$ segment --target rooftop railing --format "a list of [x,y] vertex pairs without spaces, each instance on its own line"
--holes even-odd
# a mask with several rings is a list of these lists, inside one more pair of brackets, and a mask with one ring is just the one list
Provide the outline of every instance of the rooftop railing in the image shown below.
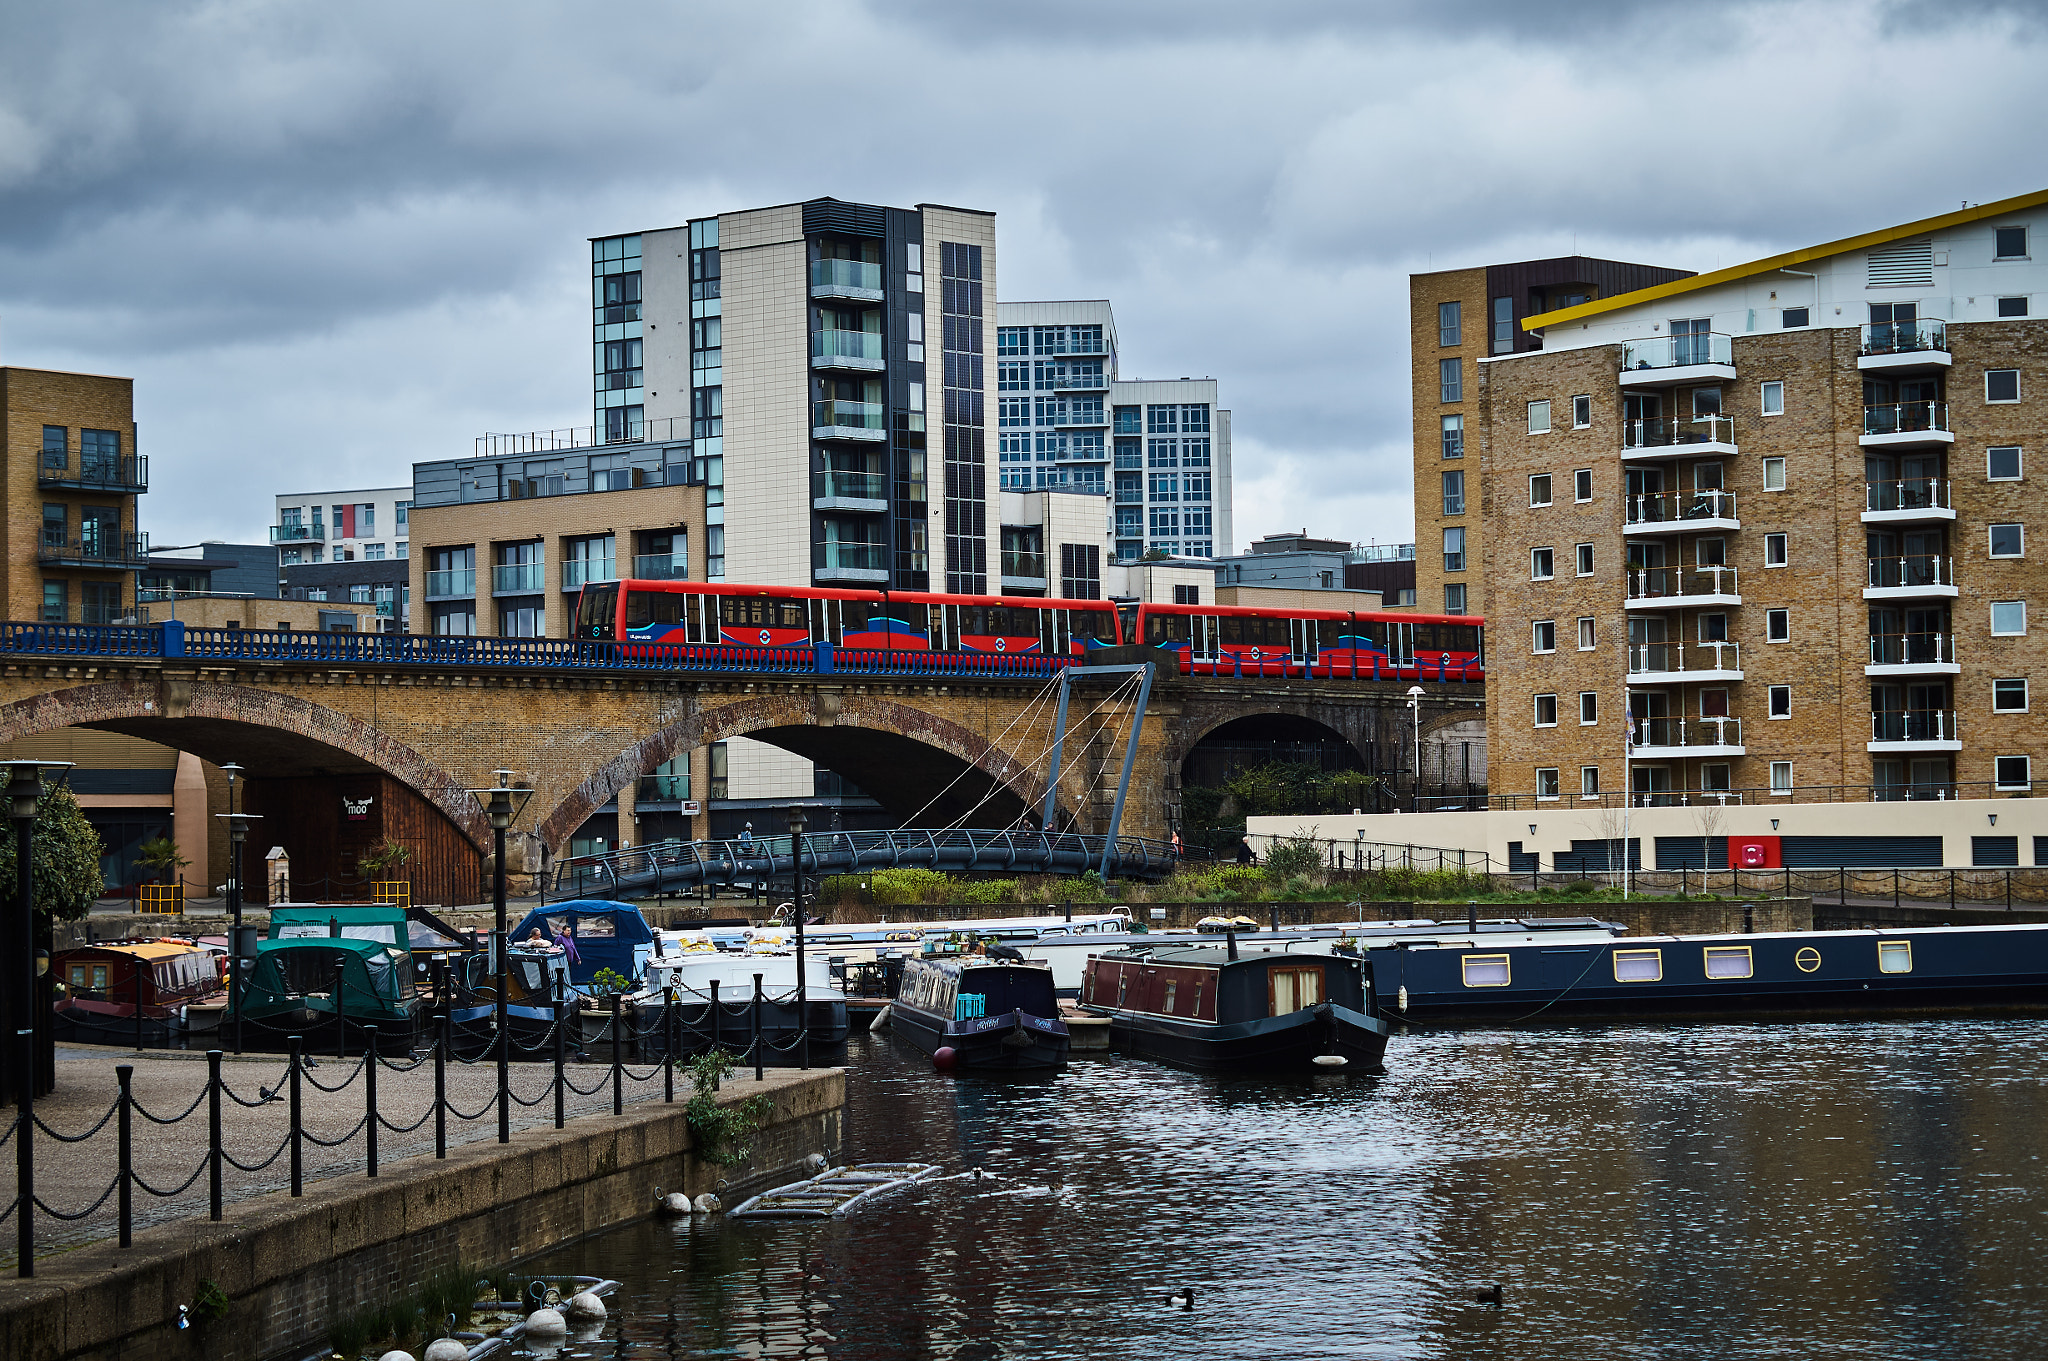
[[520,433],[487,433],[476,438],[475,455],[481,458],[586,448],[623,443],[684,441],[691,438],[691,422],[687,416],[646,420],[624,421],[615,433],[601,426],[584,426]]

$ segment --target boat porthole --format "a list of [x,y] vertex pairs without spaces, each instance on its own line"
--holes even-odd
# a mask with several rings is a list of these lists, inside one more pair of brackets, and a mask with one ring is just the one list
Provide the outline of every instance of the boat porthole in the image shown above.
[[1820,953],[1812,947],[1802,947],[1795,955],[1795,964],[1803,972],[1811,973],[1819,969],[1822,961]]

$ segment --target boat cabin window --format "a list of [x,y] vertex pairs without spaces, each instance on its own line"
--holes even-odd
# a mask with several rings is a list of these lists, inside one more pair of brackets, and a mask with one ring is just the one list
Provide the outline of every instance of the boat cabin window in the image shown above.
[[1911,943],[1907,941],[1881,941],[1877,946],[1880,973],[1895,974],[1908,973],[1912,971]]
[[1795,966],[1803,972],[1810,973],[1817,971],[1821,966],[1822,958],[1819,952],[1811,947],[1803,947],[1795,953],[1794,960]]
[[1165,986],[1162,1008],[1163,1012],[1170,1014],[1174,1012],[1176,999],[1177,981],[1168,981]]
[[1753,959],[1751,947],[1745,946],[1704,947],[1704,965],[1706,978],[1724,980],[1748,979],[1753,977]]
[[1508,986],[1511,981],[1510,957],[1505,954],[1469,954],[1462,957],[1464,987]]
[[1323,972],[1319,966],[1275,968],[1269,972],[1269,1014],[1276,1016],[1286,1015],[1306,1007],[1315,1005],[1323,1000]]
[[1613,970],[1616,981],[1623,982],[1662,981],[1661,950],[1645,950],[1615,950],[1613,957]]
[[1191,1003],[1191,1015],[1199,1016],[1201,1014],[1203,982],[1198,980],[1195,985]]

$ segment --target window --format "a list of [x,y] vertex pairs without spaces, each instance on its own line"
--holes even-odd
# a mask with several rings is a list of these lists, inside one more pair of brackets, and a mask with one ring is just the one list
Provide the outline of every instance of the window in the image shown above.
[[1987,476],[1989,480],[2019,480],[2022,475],[2022,460],[2020,447],[1992,447],[1987,450]]
[[1443,515],[1455,515],[1464,514],[1465,508],[1464,474],[1460,471],[1446,471],[1441,474]]
[[2026,603],[2022,601],[1992,601],[1991,606],[1991,631],[1994,636],[2020,636],[2026,634]]
[[1556,643],[1555,620],[1538,620],[1532,622],[1532,651],[1539,654],[1554,652]]
[[1726,980],[1745,980],[1753,977],[1753,958],[1750,946],[1704,946],[1704,972],[1707,979]]
[[1579,543],[1575,550],[1577,576],[1591,576],[1594,571],[1594,545],[1590,543]]
[[1721,390],[1717,387],[1693,389],[1692,394],[1692,414],[1695,420],[1721,416],[1722,412]]
[[44,425],[42,429],[42,468],[61,471],[68,469],[68,427]]
[[1699,637],[1702,642],[1728,642],[1727,614],[1718,612],[1702,613],[1698,618],[1698,627]]
[[1993,711],[1999,713],[2023,713],[2028,711],[2028,682],[2026,678],[2009,678],[1993,680]]
[[1908,973],[1912,971],[1911,946],[1910,941],[1881,941],[1878,945],[1878,960],[1880,972],[1889,974]]
[[1530,490],[1530,505],[1534,507],[1549,506],[1552,502],[1551,476],[1547,474],[1531,475],[1529,484]]
[[2015,369],[1985,370],[1985,399],[1987,403],[2017,403],[2020,398],[2019,371]]
[[1593,475],[1591,469],[1580,469],[1573,472],[1575,502],[1589,502],[1593,495]]
[[1590,691],[1579,693],[1579,721],[1582,726],[1597,724],[1597,693]]
[[1443,529],[1443,554],[1445,571],[1463,571],[1465,567],[1465,529],[1459,525]]
[[1446,347],[1461,345],[1461,303],[1456,301],[1439,303],[1438,313],[1439,344]]
[[1577,618],[1577,650],[1586,651],[1594,650],[1596,646],[1595,637],[1595,619],[1591,615]]
[[1783,608],[1766,610],[1767,633],[1766,642],[1789,642],[1789,609]]
[[45,581],[43,585],[41,615],[41,622],[63,623],[68,622],[68,584],[63,581]]
[[1444,610],[1447,615],[1462,615],[1466,613],[1467,597],[1467,587],[1463,584],[1448,584],[1444,589]]
[[1783,567],[1787,565],[1788,557],[1788,536],[1784,533],[1773,533],[1765,535],[1765,566],[1770,567]]
[[2027,296],[2002,296],[1997,299],[1997,315],[2002,318],[2007,317],[2024,317],[2028,315],[2028,304],[2029,300]]
[[1462,458],[1464,446],[1463,437],[1463,414],[1452,414],[1441,417],[1442,457],[1446,459]]
[[1994,523],[1989,526],[1989,554],[1995,558],[2015,558],[2023,555],[2023,526],[2015,523]]
[[1599,784],[1599,766],[1583,766],[1581,770],[1581,796],[1596,796],[1600,793]]
[[1792,792],[1793,786],[1792,762],[1787,761],[1772,761],[1770,765],[1770,791],[1774,794],[1788,794]]
[[1769,704],[1769,719],[1790,718],[1790,685],[1773,685],[1768,688]]
[[1661,950],[1654,949],[1640,950],[1614,950],[1612,956],[1614,978],[1619,982],[1647,982],[1662,981]]
[[1559,771],[1555,768],[1539,768],[1535,771],[1537,798],[1542,799],[1557,799],[1560,795]]
[[1503,954],[1467,955],[1462,957],[1462,978],[1464,986],[1471,987],[1508,986],[1511,980],[1510,956]]
[[1542,547],[1531,550],[1531,562],[1532,580],[1550,580],[1554,575],[1554,553],[1552,548]]
[[1571,398],[1574,428],[1588,428],[1591,424],[1591,395],[1576,395]]
[[1448,358],[1439,361],[1440,401],[1446,403],[1462,401],[1462,385],[1461,360],[1453,358]]
[[1534,725],[1538,727],[1556,727],[1558,722],[1557,696],[1553,693],[1540,693],[1533,696],[1534,706]]
[[1782,327],[1789,329],[1806,327],[1809,323],[1809,308],[1784,308],[1782,315]]
[[1762,415],[1768,416],[1780,415],[1784,413],[1784,385],[1782,381],[1769,381],[1761,384],[1760,402]]
[[1513,324],[1513,299],[1509,297],[1494,297],[1492,301],[1492,349],[1495,354],[1510,353],[1513,348],[1514,333]]
[[1527,427],[1530,434],[1548,433],[1551,429],[1550,404],[1549,400],[1539,400],[1527,403]]
[[1763,481],[1764,489],[1768,491],[1784,490],[1786,486],[1786,460],[1782,457],[1769,457],[1762,460]]
[[2024,226],[1996,228],[1995,233],[1995,258],[2000,260],[2028,258],[2028,229]]
[[1174,603],[1196,605],[1200,603],[1199,596],[1199,585],[1176,585],[1174,589],[1175,595]]
[[2030,790],[2030,757],[2026,755],[2002,755],[1995,758],[1995,787],[1999,790]]

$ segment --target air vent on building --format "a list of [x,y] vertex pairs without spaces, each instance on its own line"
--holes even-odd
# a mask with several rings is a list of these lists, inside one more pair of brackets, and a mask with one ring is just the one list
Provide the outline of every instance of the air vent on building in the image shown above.
[[1867,258],[1867,287],[1930,286],[1934,283],[1933,273],[1934,263],[1931,241],[1922,240],[1902,243],[1871,251]]
[[806,235],[827,234],[847,236],[880,238],[884,237],[884,210],[878,206],[852,203],[826,198],[803,203],[804,231]]

